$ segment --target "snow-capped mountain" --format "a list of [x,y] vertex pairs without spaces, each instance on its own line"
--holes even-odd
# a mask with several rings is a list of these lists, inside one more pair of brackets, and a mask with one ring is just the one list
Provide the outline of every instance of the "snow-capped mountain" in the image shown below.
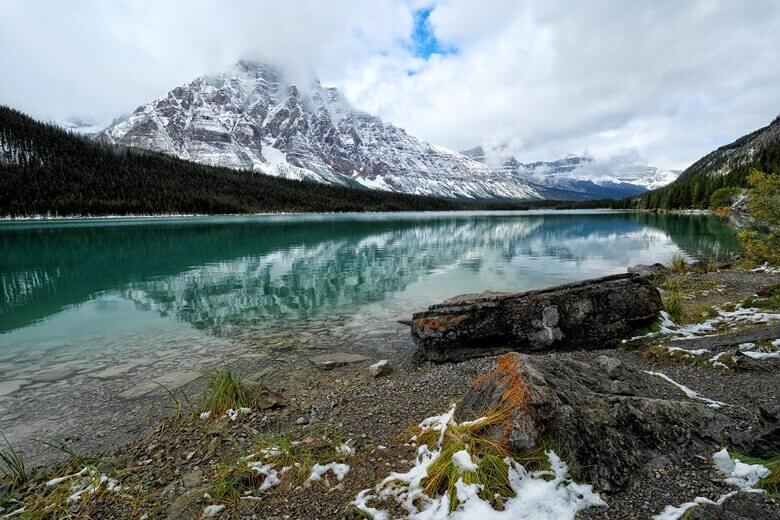
[[501,148],[493,149],[488,153],[480,146],[461,152],[483,164],[491,164],[494,168],[501,169],[527,181],[549,196],[562,195],[577,198],[618,198],[636,195],[664,186],[674,181],[681,172],[674,170],[665,170],[645,164],[636,153],[628,153],[616,156],[606,160],[597,160],[591,157],[570,155],[558,160],[522,163],[513,156],[505,154]]
[[96,134],[106,128],[111,123],[106,121],[99,121],[92,119],[75,117],[71,117],[63,120],[51,120],[50,123],[72,132],[85,135],[91,135]]
[[216,76],[204,76],[171,91],[165,96],[137,108],[131,115],[100,132],[96,138],[114,143],[144,148],[211,165],[253,170],[281,177],[433,196],[480,198],[543,198],[542,194],[524,179],[452,151],[429,144],[406,133],[403,129],[351,108],[337,89],[323,87],[317,81],[303,89],[288,82],[273,67],[241,60],[230,72]]

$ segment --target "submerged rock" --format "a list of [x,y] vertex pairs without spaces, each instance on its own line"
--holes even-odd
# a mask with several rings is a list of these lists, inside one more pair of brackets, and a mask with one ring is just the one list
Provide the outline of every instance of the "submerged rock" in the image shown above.
[[437,362],[456,361],[514,351],[529,352],[563,349],[601,349],[616,345],[620,339],[634,334],[657,318],[661,309],[660,292],[646,279],[634,273],[604,277],[545,289],[513,294],[470,295],[432,306],[426,311],[414,314],[411,333],[423,358]]
[[670,383],[623,365],[618,359],[601,356],[591,363],[550,356],[529,356],[513,353],[501,357],[493,370],[475,380],[465,395],[459,409],[459,420],[471,420],[499,410],[507,415],[487,433],[514,452],[520,454],[551,446],[568,454],[575,471],[602,491],[615,491],[626,487],[634,476],[640,474],[643,466],[655,458],[671,455],[678,451],[699,448],[709,453],[726,442],[731,420],[700,402],[687,400],[681,393],[681,400],[664,398],[670,391]]
[[317,368],[323,370],[329,370],[334,368],[365,361],[369,359],[368,357],[362,355],[349,353],[342,353],[336,352],[334,353],[324,354],[312,357],[308,360]]

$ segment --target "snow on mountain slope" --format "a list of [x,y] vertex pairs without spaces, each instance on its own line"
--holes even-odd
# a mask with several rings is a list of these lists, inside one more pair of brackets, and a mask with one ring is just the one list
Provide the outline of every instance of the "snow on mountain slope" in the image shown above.
[[502,149],[491,150],[488,154],[479,146],[461,153],[476,160],[503,170],[523,179],[543,190],[545,189],[568,192],[576,198],[595,198],[610,197],[617,198],[635,195],[667,185],[677,178],[679,171],[662,169],[647,165],[634,153],[619,155],[606,160],[596,160],[591,157],[570,155],[562,159],[551,161],[541,161],[530,163],[521,163],[514,156],[504,154]]
[[304,90],[290,84],[274,69],[258,63],[241,61],[228,73],[217,76],[204,76],[171,91],[165,96],[137,108],[131,115],[100,132],[96,138],[109,142],[148,149],[210,165],[253,170],[286,178],[434,196],[478,198],[542,198],[541,193],[522,178],[502,169],[496,169],[464,155],[431,145],[408,134],[402,129],[371,115],[352,109],[337,89],[322,87],[318,81]]

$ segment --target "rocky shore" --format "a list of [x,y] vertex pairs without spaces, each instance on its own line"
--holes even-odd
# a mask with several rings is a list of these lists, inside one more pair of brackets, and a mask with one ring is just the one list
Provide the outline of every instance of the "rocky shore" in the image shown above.
[[[167,415],[117,450],[83,449],[63,455],[58,463],[7,478],[0,488],[0,518],[88,517],[93,518],[372,518],[425,517],[483,518],[488,506],[500,518],[776,518],[780,517],[777,488],[768,487],[767,461],[778,460],[780,421],[780,288],[780,273],[770,268],[747,269],[701,264],[636,268],[633,275],[584,284],[514,296],[484,295],[450,301],[416,315],[401,341],[417,340],[421,356],[395,355],[391,344],[375,358],[350,350],[348,338],[337,338],[341,351],[317,350],[317,341],[300,335],[301,346],[242,354],[241,363],[231,365],[235,379],[181,377],[148,388],[125,388],[123,403],[140,415],[143,401],[154,398],[169,407]],[[299,361],[270,367],[263,361],[311,346]],[[595,308],[603,320],[574,322],[568,305],[581,309],[582,317]],[[479,321],[451,320],[446,331],[436,325],[443,315],[479,316]],[[623,321],[603,317],[619,308],[626,308]],[[225,388],[242,388],[240,399],[226,397]],[[578,337],[578,348],[565,348],[570,334]],[[525,324],[506,319],[523,311]],[[615,301],[604,287],[617,283]],[[582,299],[582,287],[599,297]],[[501,335],[511,339],[511,346],[500,345]],[[470,352],[455,359],[449,352]]]

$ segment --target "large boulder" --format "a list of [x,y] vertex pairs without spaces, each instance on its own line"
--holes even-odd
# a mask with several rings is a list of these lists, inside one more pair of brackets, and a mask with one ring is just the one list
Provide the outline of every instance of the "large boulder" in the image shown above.
[[616,345],[622,338],[632,335],[658,318],[662,303],[658,290],[645,278],[635,274],[621,274],[539,290],[511,294],[471,295],[429,307],[427,311],[413,314],[411,333],[420,353],[426,359],[437,362],[454,361],[514,351],[533,352],[560,349],[600,349]]
[[475,380],[458,409],[459,420],[472,420],[498,411],[506,415],[488,431],[487,435],[517,454],[526,454],[542,448],[552,447],[572,464],[574,471],[603,491],[616,491],[627,486],[632,477],[642,473],[643,466],[654,459],[673,456],[683,450],[687,453],[712,453],[725,443],[733,444],[729,431],[733,427],[729,418],[700,402],[687,399],[678,389],[662,379],[628,367],[615,358],[602,356],[588,363],[561,356],[533,356],[511,353],[501,357],[493,370]]

